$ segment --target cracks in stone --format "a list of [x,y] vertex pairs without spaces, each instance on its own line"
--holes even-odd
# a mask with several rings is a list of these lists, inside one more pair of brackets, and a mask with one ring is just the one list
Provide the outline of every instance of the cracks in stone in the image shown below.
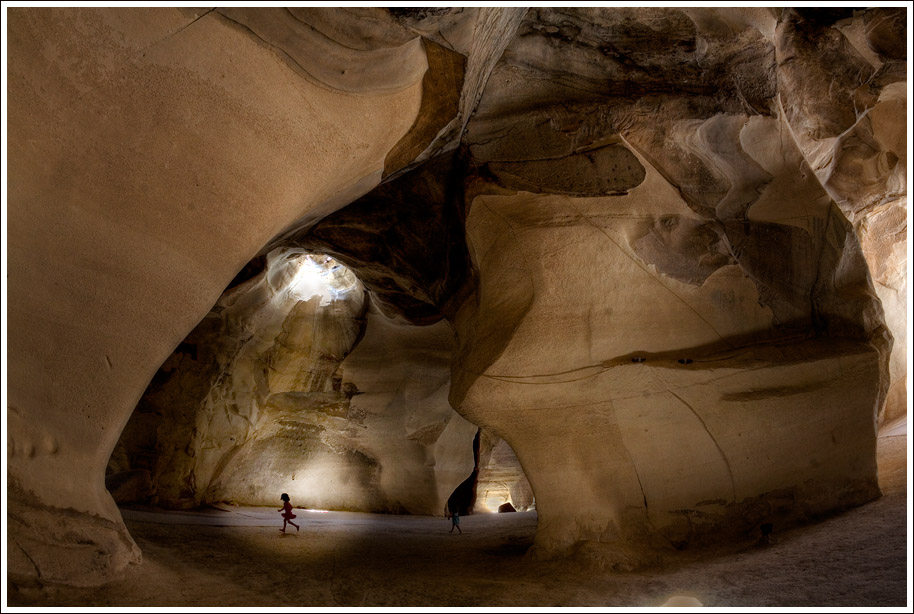
[[[556,372],[541,374],[517,375],[488,375],[488,377],[510,380],[511,379],[524,379],[542,377],[553,377],[577,372],[583,370],[593,368],[601,368],[606,371],[606,367],[605,362],[598,363]],[[578,381],[576,380],[567,380],[570,381]]]
[[465,73],[466,77],[460,96],[457,114],[439,133],[426,149],[416,159],[424,160],[457,147],[463,141],[469,121],[474,116],[486,88],[488,80],[507,48],[514,39],[528,9],[520,7],[482,7],[478,9],[471,45],[468,53]]
[[[495,211],[485,200],[479,199],[481,205],[487,209],[492,215],[501,219],[508,229],[517,245],[520,247],[521,243],[518,238],[516,230],[507,217],[502,214]],[[533,280],[533,276],[530,272],[529,258],[524,250],[520,249],[526,268],[525,269],[531,289],[531,297],[530,302],[531,304],[535,296],[535,285]]]
[[321,35],[324,39],[330,40],[335,44],[352,51],[363,51],[357,48],[344,44],[341,40],[332,39],[318,29],[303,20],[289,9],[288,7],[283,7],[283,10],[296,21],[315,33]]
[[[610,368],[599,365],[591,365],[569,371],[552,374],[524,375],[515,376],[507,375],[502,376],[496,375],[490,375],[482,373],[476,373],[466,369],[466,371],[475,375],[499,381],[503,381],[509,383],[529,385],[541,385],[564,384],[585,380],[599,375]],[[550,377],[568,373],[575,372],[591,368],[600,368],[600,371],[583,377],[550,382],[530,382],[516,381],[514,380],[539,377]]]
[[403,388],[406,383],[406,379],[400,380],[394,393],[390,401],[385,408],[386,410],[402,399],[405,406],[405,393],[403,393]]
[[727,468],[729,478],[731,483],[732,501],[736,502],[736,494],[735,483],[732,468],[726,455],[716,439],[710,431],[702,416],[698,413],[692,405],[671,389],[668,385],[666,391],[677,399],[690,410],[699,421],[706,432],[711,439],[718,451]]
[[[804,151],[800,144],[797,136],[787,114],[783,101],[782,95],[780,91],[776,97],[776,103],[778,108],[780,123],[786,126],[788,134],[790,135],[793,144],[805,164],[814,175],[818,176],[807,159]],[[828,192],[819,180],[820,185],[827,194]]]
[[[664,383],[664,388],[622,396],[613,396],[597,401],[557,406],[540,406],[527,408],[531,410],[566,410],[602,404],[609,402],[621,401],[641,398],[669,391]],[[699,381],[692,384],[686,384],[679,386],[680,390],[705,385],[722,380],[743,375],[753,371],[765,369],[772,366],[767,364],[761,366],[748,368],[732,367],[735,372],[722,375]],[[481,373],[474,372],[464,368],[469,373],[476,376],[518,385],[562,385],[574,380],[569,380],[557,382],[527,382],[513,381],[496,376],[492,376]],[[607,367],[604,371],[609,371],[613,367]]]
[[[604,229],[595,223],[575,206],[570,197],[565,197],[568,206],[584,221],[602,234],[609,240],[640,269],[651,279],[672,295],[692,312],[709,327],[720,340],[728,345],[730,345],[724,336],[703,316],[682,297],[666,285],[644,265],[638,261],[639,260],[629,253]],[[630,146],[626,141],[626,146]]]
[[281,48],[269,42],[263,38],[246,25],[229,17],[220,10],[218,15],[230,22],[248,34],[253,39],[273,52],[292,66],[295,71],[305,75],[312,82],[319,85],[324,88],[338,91],[337,89],[319,79]]
[[[215,10],[217,10],[213,8],[175,31],[170,33],[161,39],[131,53],[128,57],[132,59],[138,56],[145,56],[146,51],[169,40]],[[89,95],[94,93],[101,89],[111,85],[109,81],[92,87],[78,95],[73,102],[74,104],[81,101]]]
[[197,17],[177,30],[168,34],[163,38],[145,47],[136,53],[143,53],[152,48],[166,42],[175,36],[179,34],[200,20],[216,10],[216,8],[211,8],[201,15]]
[[[463,110],[464,114],[456,141],[461,142],[470,118],[475,112],[484,92],[489,78],[503,55],[505,50],[515,38],[517,31],[528,10],[526,7],[510,8],[481,7],[478,21],[489,22],[483,24],[482,35],[477,38],[474,29],[473,51],[478,52],[470,55],[475,59],[481,55],[480,47],[484,49],[487,42],[495,42],[493,46],[482,60],[476,87],[473,93],[473,99]],[[506,20],[498,19],[498,13],[509,14]],[[494,12],[496,16],[492,21],[486,20],[486,16]],[[470,64],[468,59],[467,74],[472,71]],[[501,24],[501,28],[496,27]]]
[[445,47],[452,51],[456,51],[454,44],[442,33],[439,28],[437,31],[438,36],[448,45]]
[[652,527],[654,531],[665,539],[675,548],[675,544],[664,534],[660,531],[654,523],[650,515],[649,507],[645,491],[635,462],[623,437],[619,436],[619,440],[628,458],[642,494],[645,518],[648,524]]
[[[541,385],[563,384],[582,380],[597,376],[616,367],[628,365],[631,358],[635,355],[643,357],[648,353],[640,352],[634,352],[630,354],[616,356],[596,363],[561,371],[549,373],[516,375],[496,374],[489,374],[472,371],[460,363],[460,368],[473,375],[514,384]],[[649,355],[654,367],[665,368],[677,368],[676,364],[685,364],[720,363],[752,353],[754,347],[770,345],[776,345],[784,340],[780,340],[767,343],[759,343],[750,348],[724,356],[713,356],[706,359],[697,358],[691,359],[693,363],[672,363],[671,359],[673,355],[682,355],[686,350],[668,352],[663,355]],[[589,369],[601,369],[597,372],[583,377],[565,380],[546,382],[529,382],[517,381],[525,379],[554,377],[583,371]],[[738,373],[726,374],[699,382],[703,384],[734,376],[738,374],[765,368],[769,365],[749,368],[740,368],[734,364],[733,369],[739,369]],[[787,339],[787,341],[797,341],[806,339],[805,335]],[[635,397],[613,397],[616,399],[631,398]]]
[[35,571],[38,581],[42,579],[43,575],[40,568],[34,560],[25,549],[19,543],[15,538],[10,538],[12,542],[32,565]]

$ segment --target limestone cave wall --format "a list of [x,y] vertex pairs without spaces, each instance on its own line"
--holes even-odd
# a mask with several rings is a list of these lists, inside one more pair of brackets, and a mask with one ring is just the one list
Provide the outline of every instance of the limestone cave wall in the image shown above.
[[[284,490],[314,506],[434,513],[476,465],[462,453],[481,427],[480,485],[501,482],[515,506],[534,505],[539,517],[535,556],[578,555],[625,570],[652,561],[652,553],[725,539],[739,541],[762,522],[795,523],[878,498],[874,444],[879,424],[905,416],[907,167],[906,8],[449,8],[8,9],[8,554],[10,577],[85,585],[107,582],[140,557],[104,484],[116,492],[182,506],[206,501],[267,502]],[[278,301],[290,282],[278,261],[305,252],[330,256],[350,270],[360,290],[347,298]],[[512,450],[530,485],[525,487],[500,441]]]
[[228,290],[154,377],[112,454],[107,481],[116,501],[145,503],[177,509],[224,502],[245,505],[273,505],[284,491],[299,505],[309,508],[395,513],[439,513],[451,492],[473,469],[472,441],[477,429],[454,412],[447,403],[453,335],[446,321],[420,327],[386,317],[372,306],[362,284],[348,268],[323,255],[306,254],[298,248],[278,248],[267,255],[263,272]]

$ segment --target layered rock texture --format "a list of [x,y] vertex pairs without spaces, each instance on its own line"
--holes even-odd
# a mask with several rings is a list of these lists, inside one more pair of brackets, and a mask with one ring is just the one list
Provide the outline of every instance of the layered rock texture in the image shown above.
[[[229,290],[159,371],[130,420],[109,463],[108,485],[116,500],[182,508],[221,502],[250,505],[273,505],[285,491],[297,505],[312,508],[397,513],[437,514],[458,484],[473,470],[472,444],[477,428],[458,416],[447,403],[453,335],[445,320],[429,326],[413,326],[385,317],[369,305],[363,286],[351,271],[327,256],[307,254],[296,248],[279,248],[267,255],[263,272]],[[130,487],[138,481],[150,484],[146,489]]]
[[479,468],[476,484],[476,497],[474,511],[481,512],[526,511],[535,509],[535,498],[532,488],[514,451],[504,440],[483,431],[481,434]]
[[[139,557],[104,482],[118,497],[180,507],[215,501],[271,504],[284,491],[300,506],[437,514],[457,487],[471,477],[480,511],[505,504],[538,510],[536,557],[577,554],[608,568],[627,569],[652,561],[655,553],[753,534],[761,523],[790,524],[879,497],[875,460],[876,427],[905,413],[907,99],[905,9],[535,8],[388,9],[9,9],[8,556],[11,579],[88,585],[106,581]],[[334,282],[325,293],[295,276],[302,268]]]

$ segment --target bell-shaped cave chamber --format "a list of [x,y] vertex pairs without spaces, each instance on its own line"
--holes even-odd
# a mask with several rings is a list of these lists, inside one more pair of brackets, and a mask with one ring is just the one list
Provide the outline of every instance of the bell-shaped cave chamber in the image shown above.
[[105,483],[118,504],[138,504],[170,509],[190,509],[205,505],[272,506],[287,492],[296,506],[312,509],[439,515],[458,500],[461,514],[535,509],[532,490],[512,449],[502,438],[463,419],[448,404],[454,333],[446,319],[419,326],[396,314],[363,284],[355,271],[330,255],[284,244],[246,265],[214,306],[156,373],[128,422],[109,462]]

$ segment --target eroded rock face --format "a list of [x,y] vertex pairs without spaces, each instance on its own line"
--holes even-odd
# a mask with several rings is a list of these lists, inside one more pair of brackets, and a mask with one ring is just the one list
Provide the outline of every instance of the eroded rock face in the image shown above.
[[450,325],[444,319],[433,325],[416,326],[385,317],[378,313],[369,313],[366,336],[343,364],[343,374],[361,393],[351,399],[352,417],[348,426],[380,460],[383,467],[378,486],[388,495],[390,511],[439,515],[447,499],[460,482],[472,471],[474,464],[472,442],[478,428],[453,411],[447,400],[450,387],[450,368],[454,339]]
[[480,448],[480,468],[477,478],[475,511],[480,512],[525,511],[535,509],[535,499],[532,488],[516,455],[508,443],[504,440],[483,430]]
[[[451,400],[461,413],[505,438],[516,452],[535,490],[541,523],[536,542],[537,555],[577,552],[623,570],[643,563],[651,547],[682,548],[713,535],[738,535],[768,517],[784,523],[879,496],[875,480],[875,416],[888,387],[887,365],[891,342],[855,231],[807,160],[810,154],[790,138],[794,114],[782,112],[787,77],[778,62],[777,37],[793,13],[751,15],[742,22],[669,9],[592,12],[530,12],[493,74],[468,133],[473,164],[488,170],[468,188],[467,235],[480,287],[455,318],[460,345]],[[597,197],[582,153],[624,146],[638,163],[619,167],[618,184],[606,183]],[[826,133],[846,130],[842,94],[833,101],[803,107]],[[504,160],[536,171],[541,180],[505,181]],[[554,180],[566,175],[578,181],[556,190]],[[811,80],[831,78],[819,68]],[[823,41],[844,36],[830,29]],[[666,46],[645,43],[656,35]]]
[[[111,462],[127,474],[117,487],[187,502],[189,494],[243,501],[293,490],[291,474],[322,484],[347,475],[335,504],[424,511],[473,470],[451,453],[476,431],[445,408],[444,389],[457,413],[513,448],[536,496],[538,556],[580,552],[606,566],[627,569],[651,559],[651,552],[729,537],[763,522],[786,523],[877,497],[874,445],[876,424],[904,412],[904,345],[906,326],[906,14],[899,9],[525,8],[420,9],[11,10],[9,34],[9,446],[12,575],[88,584],[109,579],[138,556],[100,479],[118,436],[151,377],[177,346],[162,372],[179,373],[171,399],[211,399],[174,419],[197,427],[170,444],[176,475],[130,465],[136,457],[117,452]],[[206,316],[224,288],[249,263],[222,301],[260,283],[258,273],[275,247],[326,252],[352,268],[371,294],[365,337],[354,349],[322,348],[308,301],[288,317],[271,314],[260,338],[242,325],[258,305]],[[101,547],[79,550],[75,533],[48,533],[50,514],[31,513],[38,505],[74,509],[73,523]],[[331,317],[340,348],[358,339],[359,316],[347,308]],[[201,330],[232,332],[208,358],[187,335],[205,316]],[[280,461],[258,468],[281,477],[261,490],[244,468],[270,455]],[[132,442],[159,447],[141,402]],[[235,362],[241,387],[212,387],[213,378]],[[301,442],[308,442],[314,465],[296,465]],[[385,483],[384,462],[409,478]],[[391,355],[426,377],[416,384]],[[242,445],[205,435],[240,433]]]
[[815,11],[788,11],[783,15],[776,32],[776,48],[779,63],[780,101],[799,147],[823,186],[853,224],[860,241],[895,341],[891,357],[891,389],[879,421],[889,421],[904,414],[906,381],[906,254],[907,201],[906,196],[907,141],[906,58],[899,41],[903,40],[905,11],[886,7],[855,14],[842,14],[840,19],[819,19]]
[[[106,465],[123,427],[156,370],[213,305],[233,277],[272,236],[326,202],[351,201],[381,180],[387,155],[412,127],[421,103],[424,53],[420,45],[399,49],[401,64],[361,92],[344,91],[293,70],[277,51],[213,12],[169,9],[78,9],[44,10],[20,8],[9,12],[8,62],[9,243],[8,350],[8,478],[21,489],[10,493],[9,510],[27,520],[12,534],[9,546],[27,552],[10,566],[10,575],[89,583],[107,581],[138,554],[124,535],[119,513],[102,481]],[[60,514],[38,515],[26,512],[33,502],[99,519],[93,539],[100,548],[79,548],[70,533],[51,533]]]
[[[626,239],[644,211],[626,213],[625,200],[636,206],[646,201],[635,193],[612,204],[604,199],[563,202],[551,196],[478,196],[468,221],[472,249],[479,255],[480,300],[457,318],[462,345],[451,402],[470,419],[503,434],[517,454],[533,487],[543,528],[537,533],[537,549],[544,554],[567,552],[586,541],[606,544],[608,550],[628,541],[650,546],[658,533],[677,548],[701,539],[703,531],[744,530],[769,513],[781,521],[876,496],[874,414],[882,380],[879,350],[868,342],[788,341],[776,330],[773,310],[761,304],[757,284],[735,264],[721,267],[699,287],[664,274],[639,259]],[[607,555],[615,566],[639,564],[633,552]],[[502,322],[498,331],[480,324]],[[787,451],[807,449],[808,457]]]
[[281,492],[288,492],[297,504],[310,508],[393,513],[438,514],[450,493],[473,467],[472,441],[476,428],[458,415],[447,404],[452,333],[446,322],[422,328],[393,321],[374,311],[368,314],[364,338],[340,366],[339,376],[345,394],[292,392],[270,395],[249,440],[237,447],[223,463],[218,477],[204,494],[206,500],[253,504],[271,504]]
[[[367,315],[369,298],[353,272],[325,255],[304,254],[299,248],[279,248],[267,254],[264,272],[228,291],[154,378],[113,455],[108,482],[124,492],[118,501],[129,501],[138,494],[155,504],[178,508],[218,502],[271,506],[284,491],[300,505],[311,508],[396,513],[436,513],[454,488],[473,467],[472,440],[476,430],[447,405],[453,333],[446,322],[420,328],[385,317],[373,309]],[[144,470],[152,474],[152,491],[125,488]]]

